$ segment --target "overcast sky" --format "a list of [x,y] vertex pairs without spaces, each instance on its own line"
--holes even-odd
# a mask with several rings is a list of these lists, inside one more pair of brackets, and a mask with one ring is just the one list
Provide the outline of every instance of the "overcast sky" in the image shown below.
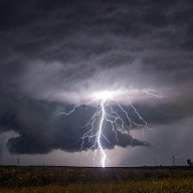
[[[87,139],[81,149],[81,139],[90,127],[81,128],[92,116],[100,106],[96,104],[84,105],[77,108],[75,112],[67,116],[56,116],[61,112],[67,112],[80,102],[87,103],[91,99],[92,93],[108,90],[121,92],[120,96],[116,99],[132,119],[140,124],[139,116],[135,113],[134,108],[148,124],[148,128],[137,127],[133,126],[129,131],[129,135],[124,132],[118,132],[118,140],[108,124],[104,124],[103,132],[107,140],[102,139],[103,146],[109,158],[108,166],[121,166],[154,165],[156,160],[159,165],[171,165],[173,154],[176,158],[176,164],[185,165],[188,158],[193,159],[193,98],[193,2],[189,0],[171,0],[167,1],[153,0],[94,0],[73,0],[69,1],[57,0],[0,0],[0,164],[15,164],[17,159],[22,159],[21,163],[25,165],[35,164],[93,166],[100,166],[100,153],[93,164],[93,152],[88,152],[93,143]],[[118,113],[122,113],[117,105],[113,103],[113,107]],[[94,126],[97,127],[99,116]],[[124,130],[128,130],[127,125]]]

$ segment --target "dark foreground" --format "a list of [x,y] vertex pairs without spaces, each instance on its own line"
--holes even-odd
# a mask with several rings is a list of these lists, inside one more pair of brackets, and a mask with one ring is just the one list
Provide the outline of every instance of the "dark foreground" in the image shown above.
[[39,192],[69,192],[83,193],[92,192],[106,192],[104,193],[120,192],[124,193],[129,192],[175,192],[173,193],[184,192],[193,193],[193,167],[153,167],[131,168],[88,168],[66,167],[41,167],[29,166],[31,167],[2,166],[0,169],[0,192]]

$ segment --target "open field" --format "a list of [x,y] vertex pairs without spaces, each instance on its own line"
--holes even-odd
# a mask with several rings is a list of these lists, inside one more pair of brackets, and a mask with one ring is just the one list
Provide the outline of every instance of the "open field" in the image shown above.
[[47,193],[56,192],[74,192],[79,193],[94,192],[107,193],[120,192],[124,193],[131,192],[171,192],[175,193],[180,192],[184,192],[193,193],[193,167],[154,167],[132,168],[87,168],[65,167],[34,167],[36,166],[24,167],[8,166],[6,167],[0,167],[0,192],[10,193],[11,192],[31,192],[29,193],[38,192],[49,192]]

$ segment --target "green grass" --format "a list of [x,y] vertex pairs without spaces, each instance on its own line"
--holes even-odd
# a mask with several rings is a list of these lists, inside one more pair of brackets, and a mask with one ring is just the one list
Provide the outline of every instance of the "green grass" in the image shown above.
[[192,168],[138,168],[134,169],[130,168],[77,168],[53,167],[0,167],[0,192],[9,193],[21,192],[22,193],[41,193],[45,192],[52,193],[57,193],[61,192],[68,193],[113,193],[142,193],[149,192],[168,193],[166,192],[175,193],[193,193],[193,172]]

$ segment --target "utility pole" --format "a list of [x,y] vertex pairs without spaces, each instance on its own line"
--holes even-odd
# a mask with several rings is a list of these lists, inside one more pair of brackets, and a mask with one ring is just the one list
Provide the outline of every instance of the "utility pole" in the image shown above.
[[175,156],[173,154],[173,166],[175,166]]
[[20,159],[18,157],[17,162],[17,166],[20,166]]
[[156,157],[154,161],[155,161],[155,165],[156,167],[157,163]]

